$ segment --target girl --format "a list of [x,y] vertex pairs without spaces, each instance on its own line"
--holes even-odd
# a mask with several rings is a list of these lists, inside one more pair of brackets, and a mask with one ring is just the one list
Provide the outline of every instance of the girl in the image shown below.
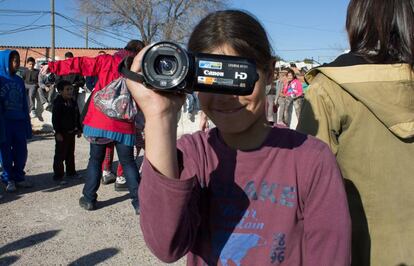
[[[222,55],[252,57],[258,67],[259,78],[251,95],[245,96],[224,95],[199,92],[200,107],[217,127],[207,131],[184,136],[176,140],[177,113],[185,99],[184,95],[169,93],[159,93],[146,88],[143,84],[128,80],[128,87],[145,115],[146,157],[143,168],[143,177],[139,193],[141,208],[141,226],[145,240],[154,254],[164,262],[173,262],[187,254],[187,265],[227,265],[231,262],[235,265],[350,265],[350,220],[342,180],[334,158],[328,147],[318,140],[285,128],[272,127],[266,122],[265,103],[265,87],[272,82],[273,70],[271,49],[265,30],[253,17],[241,11],[228,10],[212,13],[200,22],[190,37],[188,48],[193,53],[201,52]],[[140,72],[143,51],[135,57],[131,71]]]
[[379,0],[353,0],[349,3],[346,25],[351,49],[350,53],[341,56],[331,63],[313,70],[305,78],[311,83],[299,122],[298,129],[316,136],[326,142],[335,154],[344,176],[352,220],[352,265],[383,265],[414,264],[414,214],[413,210],[414,202],[414,107],[413,103],[414,95],[413,69],[414,65],[414,1],[406,0],[383,1]]
[[284,122],[288,127],[291,124],[292,108],[294,108],[297,117],[299,117],[301,111],[301,107],[303,102],[303,94],[302,83],[298,80],[296,74],[290,67],[287,71],[287,81],[283,88],[283,95],[285,95],[285,108],[283,112],[284,114]]

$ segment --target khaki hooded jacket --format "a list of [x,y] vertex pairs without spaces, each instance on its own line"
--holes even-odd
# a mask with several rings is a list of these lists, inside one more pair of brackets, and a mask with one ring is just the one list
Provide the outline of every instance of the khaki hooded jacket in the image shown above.
[[370,64],[358,56],[348,54],[340,57],[332,63],[312,70],[306,74],[306,79],[310,86],[306,95],[297,130],[316,136],[326,142],[335,154],[344,178],[351,214],[353,231],[352,240],[352,265],[414,265],[414,73],[408,64]]

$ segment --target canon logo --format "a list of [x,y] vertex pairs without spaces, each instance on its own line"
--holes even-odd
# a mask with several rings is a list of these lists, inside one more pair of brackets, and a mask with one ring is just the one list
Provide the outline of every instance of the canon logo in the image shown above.
[[204,70],[204,75],[214,76],[223,77],[224,77],[224,73],[222,72],[212,71],[208,70]]

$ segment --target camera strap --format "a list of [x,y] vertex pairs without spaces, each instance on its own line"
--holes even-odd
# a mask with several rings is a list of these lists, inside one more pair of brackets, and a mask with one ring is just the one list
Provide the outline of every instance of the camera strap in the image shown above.
[[118,72],[123,76],[131,80],[135,81],[139,83],[144,83],[145,81],[144,77],[140,74],[132,71],[130,69],[131,66],[134,58],[130,56],[126,56],[121,62],[118,67]]

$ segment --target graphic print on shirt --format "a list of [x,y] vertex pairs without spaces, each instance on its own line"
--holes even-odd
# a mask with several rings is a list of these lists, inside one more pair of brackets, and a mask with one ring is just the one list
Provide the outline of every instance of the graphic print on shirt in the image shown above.
[[[217,204],[219,215],[213,222],[214,229],[212,236],[212,257],[218,259],[221,265],[243,265],[243,260],[251,252],[257,248],[265,248],[269,263],[277,265],[284,261],[286,245],[286,237],[284,232],[267,236],[262,232],[265,227],[264,221],[259,217],[256,209],[244,209],[240,203],[247,198],[250,202],[248,206],[253,204],[262,204],[266,206],[273,206],[281,208],[287,208],[293,210],[296,205],[296,188],[294,187],[264,181],[256,185],[254,181],[249,181],[243,189],[242,193],[231,190],[221,187],[214,191],[214,200]],[[263,237],[267,237],[268,241]]]
[[232,233],[228,239],[227,238],[225,233],[221,232],[217,232],[213,237],[212,241],[213,243],[213,247],[224,245],[221,250],[219,258],[222,266],[229,265],[228,262],[232,261],[235,265],[240,266],[242,261],[251,249],[256,247],[266,245],[265,240],[256,234],[252,234]]
[[20,86],[19,85],[13,82],[6,82],[0,89],[0,97],[4,99],[4,110],[11,111],[17,110],[18,111],[23,110],[23,97]]

